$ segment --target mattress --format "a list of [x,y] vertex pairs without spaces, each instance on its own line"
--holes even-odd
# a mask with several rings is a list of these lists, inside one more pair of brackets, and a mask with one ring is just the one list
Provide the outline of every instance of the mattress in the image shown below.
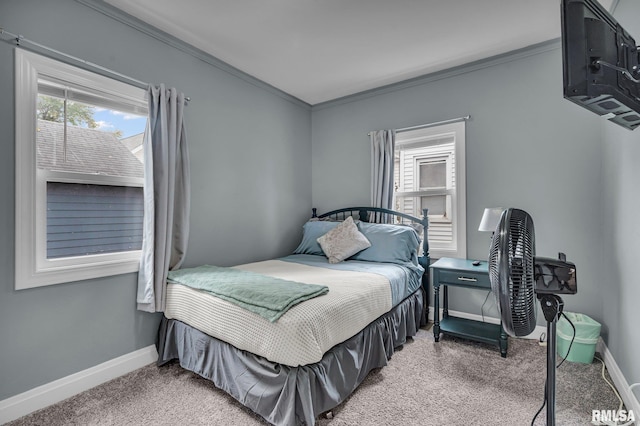
[[276,363],[294,367],[317,363],[329,349],[355,335],[370,323],[394,307],[389,279],[382,274],[357,270],[338,270],[282,260],[270,260],[235,266],[240,269],[303,283],[326,285],[329,289],[328,293],[294,306],[275,323],[230,302],[215,297],[207,293],[178,284],[168,283],[165,316],[185,323],[211,336]]

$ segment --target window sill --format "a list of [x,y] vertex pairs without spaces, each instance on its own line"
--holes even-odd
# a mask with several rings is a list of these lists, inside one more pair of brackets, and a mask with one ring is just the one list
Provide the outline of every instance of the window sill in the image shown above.
[[139,268],[141,251],[127,253],[127,259],[109,259],[107,255],[90,256],[95,260],[89,263],[86,259],[84,263],[70,266],[61,264],[54,261],[46,261],[44,266],[39,267],[30,259],[26,261],[21,261],[17,257],[16,262],[15,290],[19,290],[69,282],[85,280],[129,273],[138,272]]

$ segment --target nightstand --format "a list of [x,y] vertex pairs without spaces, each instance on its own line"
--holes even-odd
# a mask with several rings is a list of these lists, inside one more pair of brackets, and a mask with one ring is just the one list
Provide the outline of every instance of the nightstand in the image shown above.
[[[500,348],[501,356],[506,358],[507,350],[507,336],[501,324],[493,324],[485,322],[450,316],[448,310],[448,286],[487,290],[491,291],[491,286],[488,273],[488,261],[480,262],[479,265],[474,265],[472,260],[451,258],[441,258],[430,266],[433,273],[434,303],[434,324],[433,328],[435,341],[438,342],[441,333],[496,345]],[[440,287],[443,287],[443,317],[440,321],[439,302]]]

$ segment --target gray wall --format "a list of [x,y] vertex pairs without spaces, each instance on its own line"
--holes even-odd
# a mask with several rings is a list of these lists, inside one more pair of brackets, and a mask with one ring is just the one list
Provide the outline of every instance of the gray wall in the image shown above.
[[[290,252],[299,242],[301,226],[311,213],[311,114],[308,106],[272,90],[246,76],[239,77],[217,68],[73,0],[38,1],[34,0],[3,0],[0,4],[1,25],[9,31],[140,80],[174,86],[192,97],[186,116],[192,175],[192,199],[191,234],[186,261],[187,266],[203,263],[227,265],[274,257]],[[14,291],[14,71],[13,44],[0,41],[0,134],[3,154],[0,158],[0,196],[4,201],[0,206],[0,269],[4,271],[0,287],[0,400],[4,399],[154,343],[160,315],[137,312],[135,308],[136,274],[131,274],[20,291]]]
[[[602,146],[603,176],[602,207],[603,241],[602,252],[603,279],[601,284],[602,288],[604,328],[607,344],[629,384],[640,382],[640,334],[638,308],[640,300],[640,281],[637,268],[640,251],[640,226],[638,216],[640,209],[640,130],[628,131],[612,123],[603,122],[604,133]],[[614,15],[623,27],[640,43],[640,23],[637,18],[640,14],[640,2],[629,0],[620,0]],[[640,401],[640,390],[636,389],[636,396]]]
[[[553,257],[561,250],[577,265],[579,290],[577,295],[564,298],[567,311],[582,312],[602,321],[601,248],[600,194],[601,180],[600,124],[588,112],[562,98],[562,71],[560,42],[554,42],[529,50],[530,56],[522,52],[376,92],[314,107],[312,135],[313,163],[313,205],[324,210],[347,204],[369,204],[370,152],[367,131],[384,128],[399,128],[469,115],[466,134],[467,188],[467,234],[468,258],[487,259],[490,234],[477,231],[484,207],[498,206],[522,208],[531,214],[535,223],[538,255]],[[452,309],[478,314],[487,293],[452,289],[450,303]],[[484,314],[497,317],[492,296],[484,308]],[[538,323],[545,324],[541,314]]]

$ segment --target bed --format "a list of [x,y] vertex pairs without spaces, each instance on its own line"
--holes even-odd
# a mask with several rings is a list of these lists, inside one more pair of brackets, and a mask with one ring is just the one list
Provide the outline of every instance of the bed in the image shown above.
[[239,306],[224,295],[215,296],[200,287],[185,285],[180,280],[189,270],[171,276],[166,293],[167,301],[158,336],[158,366],[177,359],[182,367],[212,381],[218,387],[269,422],[278,425],[314,424],[318,416],[336,407],[354,391],[371,370],[385,366],[396,349],[426,324],[428,312],[429,253],[426,209],[420,218],[381,208],[350,207],[318,215],[314,208],[311,220],[304,224],[302,241],[293,254],[281,258],[234,266],[230,272],[246,280],[259,277],[274,280],[274,285],[289,281],[323,290],[308,299],[288,307],[274,317]]

